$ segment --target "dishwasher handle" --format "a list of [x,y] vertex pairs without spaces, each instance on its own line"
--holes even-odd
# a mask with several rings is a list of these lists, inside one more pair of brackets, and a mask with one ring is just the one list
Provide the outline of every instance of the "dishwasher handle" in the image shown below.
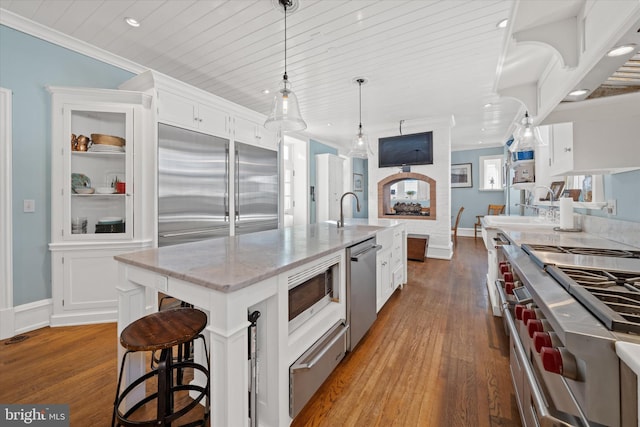
[[360,258],[369,252],[373,250],[377,251],[381,249],[383,247],[380,245],[374,245],[350,257],[351,261],[357,262],[360,261]]

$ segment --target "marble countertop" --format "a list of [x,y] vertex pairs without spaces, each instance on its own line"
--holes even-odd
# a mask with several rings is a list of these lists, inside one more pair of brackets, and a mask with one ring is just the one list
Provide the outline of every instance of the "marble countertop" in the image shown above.
[[238,236],[218,238],[124,254],[114,257],[117,261],[224,292],[232,292],[276,275],[372,237],[382,228],[397,225],[398,221],[376,220],[347,220],[345,228],[337,228],[335,224],[325,223],[283,228]]
[[628,365],[630,369],[640,376],[640,344],[619,341],[615,343],[616,351],[621,360],[622,360]]

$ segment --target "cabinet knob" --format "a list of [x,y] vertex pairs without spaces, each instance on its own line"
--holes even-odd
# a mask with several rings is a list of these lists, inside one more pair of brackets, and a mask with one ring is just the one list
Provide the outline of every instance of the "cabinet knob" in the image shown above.
[[571,148],[569,147],[565,147],[564,150],[564,152],[570,152],[571,150]]

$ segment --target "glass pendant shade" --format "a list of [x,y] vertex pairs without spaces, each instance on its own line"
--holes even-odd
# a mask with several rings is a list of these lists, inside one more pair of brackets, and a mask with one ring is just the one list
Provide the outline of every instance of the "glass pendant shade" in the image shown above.
[[533,125],[531,118],[529,117],[527,113],[516,130],[513,135],[514,141],[509,148],[509,151],[513,152],[520,151],[532,150],[537,146],[546,145],[541,137],[539,129]]
[[370,153],[369,143],[367,135],[363,134],[361,126],[358,133],[353,139],[351,145],[350,151],[348,152],[348,156],[351,157],[362,158],[366,159]]
[[282,130],[283,132],[298,131],[308,128],[306,122],[302,119],[297,98],[295,94],[291,89],[291,84],[285,75],[281,84],[282,88],[276,93],[273,100],[271,111],[263,126],[270,130]]

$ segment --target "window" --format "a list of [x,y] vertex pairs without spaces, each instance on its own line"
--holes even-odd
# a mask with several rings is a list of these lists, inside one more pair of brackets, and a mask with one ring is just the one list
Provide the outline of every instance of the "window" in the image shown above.
[[504,182],[503,181],[504,159],[503,155],[496,155],[492,156],[479,156],[480,176],[480,191],[503,191]]

